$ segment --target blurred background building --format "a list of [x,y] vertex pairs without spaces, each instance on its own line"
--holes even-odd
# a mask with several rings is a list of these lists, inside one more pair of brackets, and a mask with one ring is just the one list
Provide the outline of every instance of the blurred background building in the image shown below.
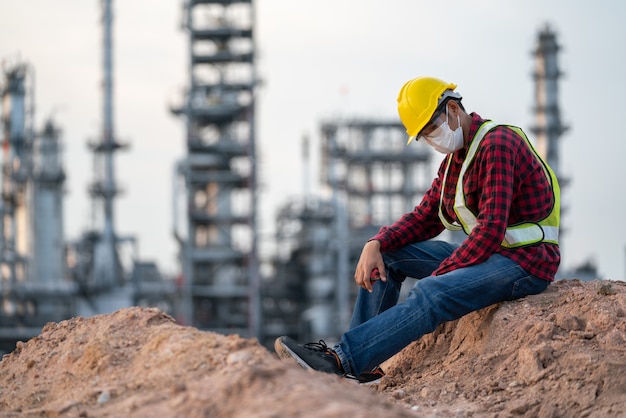
[[[65,175],[62,131],[51,118],[41,127],[35,126],[34,71],[26,62],[5,63],[0,80],[2,143],[0,221],[0,351],[10,351],[17,341],[35,337],[47,322],[108,312],[129,305],[155,306],[174,316],[181,323],[207,330],[256,338],[268,347],[276,336],[286,334],[302,340],[336,339],[348,325],[356,292],[351,276],[364,242],[382,227],[414,208],[430,184],[439,159],[424,147],[405,147],[406,132],[399,121],[365,117],[328,119],[319,122],[321,195],[310,193],[310,140],[302,138],[303,197],[288,198],[276,211],[273,255],[259,257],[257,137],[255,130],[255,98],[260,84],[256,74],[255,17],[253,1],[186,0],[183,4],[183,29],[188,41],[187,63],[188,85],[170,110],[185,126],[184,141],[186,153],[173,167],[173,238],[178,244],[179,274],[172,277],[161,274],[158,264],[137,257],[137,240],[116,231],[114,203],[121,190],[116,181],[115,155],[126,147],[115,134],[112,0],[102,2],[102,128],[96,141],[88,141],[94,156],[93,182],[90,188],[94,224],[75,241],[65,239],[63,213]],[[559,159],[561,136],[567,131],[560,118],[558,46],[555,33],[547,26],[539,32],[534,52],[535,122],[532,131],[539,150],[559,176],[564,197],[570,181]],[[559,272],[559,277],[597,279],[594,263],[586,261],[573,272]],[[563,205],[563,223],[567,232],[567,205]],[[448,234],[445,239],[458,240],[463,236]]]
[[200,328],[251,336],[259,335],[259,276],[256,245],[257,239],[256,217],[257,207],[254,105],[255,74],[254,26],[252,1],[227,2],[194,0],[184,3],[184,28],[187,33],[189,48],[189,84],[181,106],[173,109],[174,114],[182,116],[185,124],[187,156],[176,165],[174,218],[176,239],[180,247],[182,305],[177,317],[184,322],[191,323]]

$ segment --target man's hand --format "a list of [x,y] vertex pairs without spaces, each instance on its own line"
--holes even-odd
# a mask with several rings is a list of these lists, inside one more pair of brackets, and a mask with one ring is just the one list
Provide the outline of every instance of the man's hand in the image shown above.
[[384,265],[380,249],[380,243],[375,240],[366,243],[364,246],[357,264],[354,276],[355,282],[361,287],[371,293],[373,283],[379,279],[385,282],[387,279]]

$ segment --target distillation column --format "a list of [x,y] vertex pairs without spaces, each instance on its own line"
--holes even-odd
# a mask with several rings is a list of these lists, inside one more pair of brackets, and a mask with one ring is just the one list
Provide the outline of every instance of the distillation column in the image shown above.
[[533,75],[535,82],[535,125],[532,130],[536,137],[538,150],[558,176],[561,184],[559,153],[559,141],[561,136],[568,128],[561,123],[558,101],[558,83],[562,74],[559,69],[557,55],[559,48],[555,33],[547,27],[539,33],[538,44],[534,52],[535,60],[535,70]]
[[29,270],[33,281],[54,285],[64,282],[67,276],[64,249],[63,203],[65,176],[61,156],[61,144],[59,138],[59,129],[49,120],[45,125],[43,132],[39,135],[34,144],[34,156],[35,160],[33,178],[34,182],[33,205],[33,248],[32,265]]
[[113,153],[123,147],[116,139],[114,121],[113,77],[112,0],[103,0],[102,4],[103,44],[103,120],[102,135],[98,143],[91,143],[90,146],[96,157],[96,178],[90,187],[90,194],[93,201],[100,204],[100,211],[94,214],[99,216],[98,221],[99,232],[88,236],[87,241],[92,240],[93,264],[88,270],[87,277],[81,278],[85,287],[89,290],[97,291],[110,288],[119,285],[123,282],[123,274],[117,247],[118,241],[114,225],[114,200],[119,191],[115,182]]
[[[564,174],[560,165],[559,146],[561,136],[569,128],[561,123],[560,110],[558,102],[558,83],[562,74],[558,65],[557,55],[559,50],[555,34],[547,25],[539,34],[537,46],[534,51],[535,63],[535,70],[533,74],[535,83],[535,124],[531,129],[537,141],[537,150],[546,160],[557,176],[561,190],[561,196],[569,183],[569,179]],[[562,224],[560,232],[561,242],[561,248],[563,233],[567,231]],[[561,209],[562,214],[566,213],[567,207],[562,204]]]
[[252,1],[187,0],[184,5],[185,25],[189,38],[189,83],[184,105],[172,112],[185,117],[187,155],[177,166],[177,182],[175,186],[175,208],[182,208],[184,213],[175,212],[175,235],[180,245],[180,259],[183,269],[183,320],[197,327],[223,333],[236,333],[251,337],[258,336],[260,331],[259,284],[256,239],[256,174],[254,119],[254,84],[255,80]]
[[2,181],[0,235],[0,271],[1,277],[0,288],[8,288],[26,280],[26,256],[30,250],[31,232],[28,227],[30,215],[29,208],[32,183],[30,183],[32,158],[32,113],[28,113],[28,101],[32,107],[32,97],[27,96],[27,85],[29,78],[29,67],[24,64],[17,64],[5,69],[5,82],[0,90],[2,107]]

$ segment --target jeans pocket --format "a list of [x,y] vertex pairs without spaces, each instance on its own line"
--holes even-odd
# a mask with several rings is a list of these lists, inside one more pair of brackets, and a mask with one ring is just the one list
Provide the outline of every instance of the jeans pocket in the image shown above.
[[512,288],[511,294],[508,300],[513,300],[521,298],[530,295],[537,294],[542,292],[546,289],[549,284],[549,282],[545,280],[537,278],[531,275],[528,275],[514,282]]

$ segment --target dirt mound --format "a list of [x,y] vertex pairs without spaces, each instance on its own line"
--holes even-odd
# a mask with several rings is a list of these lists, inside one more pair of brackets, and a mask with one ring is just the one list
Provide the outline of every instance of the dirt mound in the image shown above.
[[437,331],[414,343],[383,365],[388,374],[377,388],[364,387],[338,377],[304,370],[291,361],[280,361],[253,339],[222,335],[177,325],[172,318],[155,309],[127,308],[111,314],[47,324],[40,335],[22,344],[0,361],[0,417],[46,416],[81,417],[123,416],[144,417],[363,417],[382,416],[405,417],[554,417],[585,416],[594,417],[623,416],[626,405],[626,283],[602,281],[590,282],[560,281],[543,294],[492,307],[439,327]]
[[433,333],[415,342],[385,364],[389,376],[381,383],[380,390],[410,405],[442,406],[460,416],[594,417],[626,417],[626,283],[605,281],[585,282],[575,280],[555,282],[545,293],[491,307],[471,314],[455,322],[445,324]]
[[128,308],[109,314],[48,324],[39,336],[18,347],[0,362],[0,409],[5,417],[40,416],[95,417],[101,416],[132,417],[251,417],[346,416],[364,417],[370,412],[381,415],[395,409],[398,416],[406,413],[401,407],[371,396],[372,391],[336,377],[313,372],[307,372],[291,362],[282,362],[252,339],[221,335],[175,324],[173,319],[156,309]]

